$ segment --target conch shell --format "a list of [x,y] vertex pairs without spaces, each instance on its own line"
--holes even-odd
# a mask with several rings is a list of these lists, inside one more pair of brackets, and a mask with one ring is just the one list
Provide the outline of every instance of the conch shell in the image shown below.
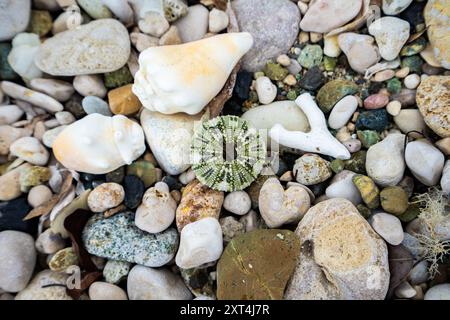
[[253,38],[249,33],[243,32],[241,33],[230,33],[218,35],[197,41],[179,45],[151,47],[143,51],[139,57],[139,70],[135,76],[135,81],[132,90],[146,108],[152,111],[156,111],[166,114],[173,114],[179,112],[184,112],[191,115],[199,113],[221,90],[234,67],[240,59],[253,45]]
[[97,113],[93,113],[73,123],[64,129],[57,137],[52,146],[54,154],[57,160],[67,168],[78,171],[93,174],[102,174],[110,172],[126,164],[130,164],[145,151],[145,145],[144,134],[140,125],[122,115],[118,115],[111,117],[101,115]]

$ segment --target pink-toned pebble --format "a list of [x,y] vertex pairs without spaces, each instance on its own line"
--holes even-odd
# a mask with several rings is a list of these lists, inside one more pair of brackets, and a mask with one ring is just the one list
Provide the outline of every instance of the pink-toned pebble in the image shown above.
[[361,141],[357,139],[350,139],[344,142],[343,143],[343,144],[347,149],[350,153],[354,153],[360,150],[361,148]]
[[375,94],[371,95],[364,100],[364,107],[367,109],[379,109],[385,107],[389,102],[389,98],[387,95],[381,94],[377,93],[379,94]]

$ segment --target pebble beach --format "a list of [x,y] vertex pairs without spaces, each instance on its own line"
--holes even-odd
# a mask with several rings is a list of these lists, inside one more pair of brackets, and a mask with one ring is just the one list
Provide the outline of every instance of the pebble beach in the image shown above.
[[441,0],[0,0],[0,300],[450,300],[450,1]]

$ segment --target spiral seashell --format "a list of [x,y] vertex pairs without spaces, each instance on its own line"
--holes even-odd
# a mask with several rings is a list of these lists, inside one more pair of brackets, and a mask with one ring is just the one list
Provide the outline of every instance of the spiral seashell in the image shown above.
[[135,82],[132,90],[146,108],[166,114],[173,114],[179,112],[184,112],[192,115],[200,112],[221,90],[233,69],[240,59],[251,47],[253,43],[253,39],[250,33],[227,33],[180,45],[153,47],[144,50],[139,57],[139,70],[135,76]]
[[248,121],[235,116],[221,116],[205,122],[195,131],[191,151],[192,169],[194,170],[199,181],[213,189],[221,191],[232,191],[241,190],[250,185],[257,177],[261,171],[265,162],[266,152],[266,146],[263,137],[258,133],[256,129],[251,127]]
[[145,143],[143,130],[138,124],[124,116],[118,115],[111,117],[101,115],[97,113],[93,113],[73,123],[64,129],[57,137],[52,146],[54,154],[57,160],[67,168],[82,172],[94,174],[102,174],[110,172],[126,164],[130,164],[145,151]]

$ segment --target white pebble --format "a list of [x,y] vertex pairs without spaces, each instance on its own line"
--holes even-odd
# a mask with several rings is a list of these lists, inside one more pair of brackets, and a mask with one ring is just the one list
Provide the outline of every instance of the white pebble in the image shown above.
[[415,289],[406,281],[405,281],[399,285],[395,290],[395,294],[398,298],[409,299],[413,298],[417,293]]
[[32,187],[29,192],[28,194],[28,198],[27,199],[29,204],[34,208],[35,208],[41,205],[49,200],[52,196],[53,195],[51,189],[44,185],[37,185],[39,186]]
[[235,191],[230,193],[226,196],[224,200],[223,207],[228,211],[235,214],[240,215],[245,215],[251,208],[251,200],[249,195],[244,191]]
[[450,283],[442,283],[444,284],[439,284],[432,287],[427,291],[425,295],[424,300],[450,300]]
[[115,207],[122,203],[124,199],[125,193],[123,187],[119,184],[111,182],[109,183],[104,183],[96,187],[89,195],[87,201],[89,208],[92,212],[103,212],[107,210]]
[[298,1],[297,4],[299,8],[302,15],[305,15],[306,11],[307,13],[308,8],[308,4],[301,1]]
[[445,158],[443,154],[439,150],[426,140],[415,140],[417,141],[410,142],[406,145],[405,154],[405,162],[413,174],[419,181],[428,186],[433,186],[437,184],[441,176],[443,170]]
[[372,215],[369,219],[369,221],[374,230],[387,242],[393,245],[398,245],[403,242],[404,235],[402,226],[400,220],[396,216],[382,212]]
[[118,286],[105,282],[98,281],[91,284],[89,288],[89,298],[92,300],[128,300],[126,292]]
[[407,76],[406,77],[404,80],[404,84],[406,88],[411,89],[416,89],[419,85],[421,81],[421,77],[419,75],[415,74],[411,74]]
[[49,157],[49,153],[39,140],[33,137],[22,137],[14,142],[10,147],[11,154],[34,165],[43,166],[48,162]]
[[389,102],[387,106],[386,107],[387,112],[391,115],[393,116],[397,116],[400,113],[401,109],[401,103],[398,101],[394,100],[390,102]]
[[68,126],[65,125],[61,125],[63,126],[58,126],[49,130],[45,131],[45,132],[42,137],[42,141],[45,146],[49,148],[52,148],[52,145],[55,140],[59,134],[60,133]]
[[213,33],[217,33],[223,30],[228,26],[229,22],[229,18],[227,13],[221,10],[215,8],[210,11],[209,16],[209,31]]
[[69,112],[67,111],[60,111],[55,114],[55,117],[59,124],[62,125],[67,125],[72,123],[76,121],[75,117]]
[[0,125],[11,124],[17,121],[21,118],[24,113],[22,109],[15,105],[3,105],[5,106],[0,106]]
[[41,253],[50,255],[55,253],[65,248],[66,246],[66,241],[61,237],[59,233],[53,233],[52,229],[50,228],[40,234],[37,239],[35,243],[36,250]]
[[195,172],[191,169],[188,169],[190,170],[184,172],[179,176],[179,180],[182,184],[186,185],[193,181],[196,177],[196,176]]
[[219,259],[223,250],[223,237],[221,227],[217,219],[209,217],[188,224],[181,231],[179,248],[175,259],[176,263],[180,268],[185,269],[194,268],[202,265],[206,263],[215,261]]
[[80,95],[85,96],[96,96],[100,98],[104,98],[107,94],[107,90],[103,82],[102,78],[98,75],[78,75],[80,76],[75,76],[73,81],[73,85],[75,89]]
[[291,64],[291,60],[286,54],[282,54],[277,57],[277,63],[278,63],[283,66],[286,67],[290,65]]
[[334,129],[339,129],[346,125],[356,110],[358,106],[358,101],[356,97],[352,96],[346,96],[336,103],[330,114],[328,121],[330,127]]
[[258,95],[259,102],[263,104],[269,104],[274,101],[275,98],[277,94],[277,89],[276,87],[267,76],[263,76],[256,79],[256,83],[255,88]]
[[150,35],[158,38],[162,36],[170,27],[169,23],[163,15],[157,12],[151,11],[145,13],[144,17],[138,22],[139,29],[143,32]]
[[35,90],[46,94],[52,97],[61,102],[64,102],[70,99],[74,92],[74,89],[71,83],[65,82],[66,81],[51,79],[38,78],[30,80],[30,87]]

